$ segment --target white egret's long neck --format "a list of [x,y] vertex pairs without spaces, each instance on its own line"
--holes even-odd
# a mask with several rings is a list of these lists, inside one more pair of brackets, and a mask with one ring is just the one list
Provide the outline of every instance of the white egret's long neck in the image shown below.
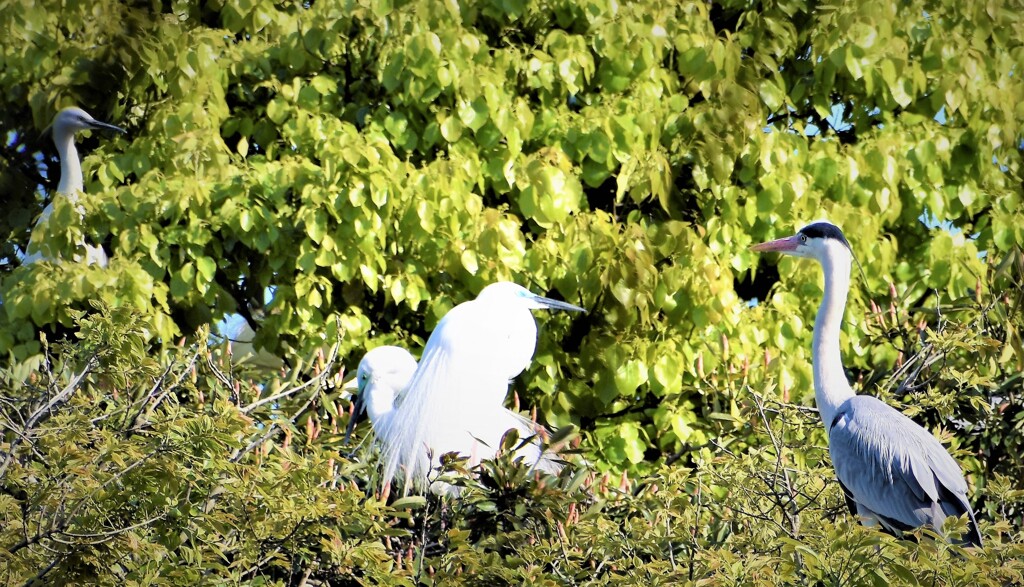
[[844,372],[840,352],[840,332],[850,284],[851,257],[848,251],[838,242],[833,244],[831,250],[821,261],[825,279],[823,299],[817,314],[813,336],[813,372],[816,403],[826,429],[830,426],[839,406],[846,400],[854,395]]
[[84,188],[83,175],[80,161],[74,141],[74,132],[63,132],[53,136],[60,160],[61,172],[57,192],[74,199]]
[[394,400],[397,392],[385,381],[372,381],[363,392],[363,400],[366,406],[367,415],[376,431],[389,420],[394,410]]

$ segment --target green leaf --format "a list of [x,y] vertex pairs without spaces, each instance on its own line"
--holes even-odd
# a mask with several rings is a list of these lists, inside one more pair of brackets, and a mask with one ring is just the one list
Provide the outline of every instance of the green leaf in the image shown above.
[[678,393],[682,387],[682,370],[681,357],[673,354],[662,354],[655,362],[653,368],[654,379],[663,389],[665,394]]
[[392,508],[397,509],[421,509],[427,505],[427,499],[423,496],[407,496],[395,500],[391,505]]
[[461,123],[457,118],[449,116],[442,121],[440,128],[441,136],[449,143],[456,143],[461,137],[463,128]]
[[633,394],[639,386],[647,382],[647,367],[641,360],[629,360],[615,368],[615,384],[620,396],[629,396]]
[[785,101],[785,93],[774,81],[768,80],[761,82],[759,94],[762,100],[769,110],[773,112],[780,110],[783,106]]
[[464,268],[471,274],[475,275],[478,271],[479,267],[476,254],[471,250],[465,250],[461,255],[461,261]]
[[206,257],[199,257],[196,261],[196,266],[201,277],[207,282],[213,282],[216,271],[216,264],[213,259]]

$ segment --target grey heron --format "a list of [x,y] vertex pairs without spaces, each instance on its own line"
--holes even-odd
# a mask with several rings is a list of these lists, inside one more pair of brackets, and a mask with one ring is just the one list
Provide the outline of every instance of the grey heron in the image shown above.
[[[58,112],[49,128],[52,129],[52,137],[58,153],[61,170],[56,197],[66,197],[78,210],[79,214],[84,216],[84,212],[79,203],[79,194],[83,192],[84,186],[81,164],[74,141],[76,133],[85,130],[108,130],[125,133],[125,130],[117,126],[94,119],[90,114],[77,107],[69,107]],[[47,223],[53,211],[52,201],[44,209],[34,228],[27,247],[27,252],[23,260],[23,264],[33,263],[40,260],[52,260],[44,254],[35,241],[35,230]],[[89,245],[83,241],[78,245],[85,248],[85,260],[87,264],[97,264],[105,268],[108,261],[107,255],[100,246]],[[78,261],[82,259],[76,254],[73,258]]]
[[[494,458],[501,443],[502,436],[509,430],[516,430],[521,439],[534,438],[520,446],[516,453],[527,465],[548,473],[557,474],[561,469],[561,464],[554,455],[545,452],[537,436],[537,425],[529,419],[498,404],[486,412],[463,420],[454,428],[435,438],[436,446],[430,446],[434,459],[432,466],[438,466],[437,457],[448,452],[455,452],[470,459],[471,466],[481,460]],[[417,368],[417,361],[406,349],[395,346],[381,346],[368,351],[359,363],[356,378],[357,392],[355,398],[355,409],[345,434],[346,442],[364,410],[377,436],[377,442],[383,447],[388,446],[390,438],[385,435],[394,430],[389,425],[396,408],[396,399],[405,391]],[[445,484],[435,482],[430,487],[436,493],[455,493],[456,489]]]
[[376,432],[382,440],[383,482],[386,486],[400,473],[405,493],[424,486],[441,454],[455,450],[475,460],[486,450],[494,450],[500,435],[511,427],[508,413],[503,406],[511,380],[527,368],[534,354],[537,340],[537,326],[531,313],[532,309],[584,310],[577,306],[539,296],[512,282],[496,282],[485,287],[475,299],[458,305],[444,316],[428,339],[420,362],[407,386],[400,393],[394,409]]
[[855,394],[845,375],[840,354],[840,330],[850,284],[852,249],[839,227],[827,222],[814,222],[792,236],[752,246],[753,251],[771,251],[817,260],[824,272],[824,295],[816,317],[812,346],[815,401],[827,433],[832,464],[851,511],[869,525],[878,524],[895,535],[926,525],[941,534],[946,517],[968,514],[969,528],[964,540],[968,545],[981,546],[982,538],[967,495],[968,487],[959,465],[933,435],[896,409],[874,397]]

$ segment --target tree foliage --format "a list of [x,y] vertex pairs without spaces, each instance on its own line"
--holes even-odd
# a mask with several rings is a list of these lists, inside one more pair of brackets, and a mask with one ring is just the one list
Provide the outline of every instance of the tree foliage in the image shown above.
[[[0,112],[5,130],[0,181],[10,212],[4,216],[0,325],[3,383],[0,570],[12,582],[58,577],[87,584],[174,576],[185,582],[317,579],[327,581],[455,581],[458,572],[490,582],[857,582],[970,581],[1019,582],[1020,528],[1024,270],[1022,16],[1021,2],[734,2],[486,1],[477,3],[371,0],[296,3],[261,0],[146,2],[14,2],[0,12]],[[444,312],[499,278],[586,306],[586,316],[544,315],[536,359],[514,388],[550,425],[578,424],[589,467],[632,486],[582,489],[571,476],[538,486],[523,478],[469,489],[480,498],[406,509],[365,497],[371,458],[342,454],[331,428],[346,417],[335,374],[304,360],[320,354],[352,368],[366,347],[387,341],[418,349]],[[904,408],[945,438],[968,473],[992,548],[948,566],[951,546],[896,542],[856,526],[841,513],[820,427],[809,415],[811,319],[822,290],[816,268],[789,259],[761,261],[746,247],[824,216],[846,229],[860,266],[844,323],[842,349],[854,386]],[[45,238],[59,249],[88,235],[112,252],[110,267],[18,263],[38,212],[51,198],[58,166],[42,130],[59,107],[74,104],[130,130],[128,136],[81,139],[86,175],[85,221],[59,201]],[[259,325],[257,343],[289,358],[291,368],[256,383],[207,357],[206,325],[237,311]],[[495,500],[511,485],[518,499]]]

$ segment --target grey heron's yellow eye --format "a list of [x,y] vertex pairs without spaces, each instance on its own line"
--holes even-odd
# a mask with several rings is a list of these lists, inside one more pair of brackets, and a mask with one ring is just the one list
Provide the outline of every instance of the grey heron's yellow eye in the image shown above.
[[801,244],[806,244],[808,239],[807,240],[807,236],[803,234],[801,234],[799,239]]

